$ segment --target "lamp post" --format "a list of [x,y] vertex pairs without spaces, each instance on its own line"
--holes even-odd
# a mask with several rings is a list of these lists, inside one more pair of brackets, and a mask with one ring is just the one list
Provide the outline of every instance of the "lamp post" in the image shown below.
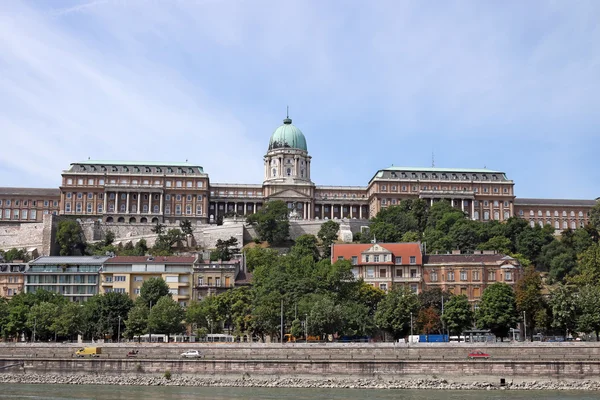
[[120,343],[120,327],[121,321],[121,317],[119,314],[118,319],[118,339],[117,337],[118,343]]
[[[413,315],[412,311],[410,315],[411,319],[410,321],[411,327],[411,336],[413,336]],[[409,341],[410,343],[410,340]]]
[[283,301],[283,297],[282,295],[281,302],[281,306],[280,325],[280,340],[282,345],[284,341],[284,327],[283,323],[284,323],[283,311],[284,305]]
[[305,341],[308,342],[308,315],[306,312],[305,317]]
[[34,317],[34,321],[33,338],[33,342],[35,342],[36,330],[37,317]]
[[526,318],[526,313],[527,312],[523,311],[523,315],[524,331],[524,343],[527,339],[527,335]]

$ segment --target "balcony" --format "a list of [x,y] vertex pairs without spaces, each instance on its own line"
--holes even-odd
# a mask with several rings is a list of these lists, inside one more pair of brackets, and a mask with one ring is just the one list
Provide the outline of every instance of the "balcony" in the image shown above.
[[466,191],[460,190],[421,190],[418,192],[420,198],[448,198],[450,197],[464,199],[474,199],[476,193],[472,190],[464,190]]
[[234,286],[233,284],[225,285],[227,284],[221,283],[217,284],[213,283],[206,283],[198,282],[198,285],[197,283],[196,288],[233,288]]

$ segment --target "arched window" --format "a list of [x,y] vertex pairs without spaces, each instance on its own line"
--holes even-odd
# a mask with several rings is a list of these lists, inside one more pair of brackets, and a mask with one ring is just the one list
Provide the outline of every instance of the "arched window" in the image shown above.
[[286,174],[287,176],[291,176],[291,168],[287,168],[286,170]]
[[538,215],[540,218],[543,214],[541,210],[538,210]]
[[475,211],[473,215],[473,219],[475,220],[479,220],[479,211]]
[[274,178],[277,174],[276,168],[273,168],[272,171],[272,175]]
[[494,211],[494,220],[498,220],[500,219],[500,215],[498,211]]
[[567,221],[563,221],[563,229],[567,229],[568,227],[568,223]]
[[555,229],[558,229],[556,230],[560,229],[560,225],[558,220],[556,221],[555,222]]
[[504,214],[504,220],[508,220],[510,217],[510,213],[507,211],[505,211]]
[[535,221],[534,220],[530,220],[530,225],[533,229],[535,225]]
[[571,229],[576,229],[576,225],[575,221],[571,221]]

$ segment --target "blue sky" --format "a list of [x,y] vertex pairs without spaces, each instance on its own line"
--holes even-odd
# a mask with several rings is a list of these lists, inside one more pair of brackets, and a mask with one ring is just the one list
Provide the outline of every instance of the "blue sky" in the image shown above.
[[505,171],[515,182],[518,197],[593,198],[600,196],[597,159],[600,148],[600,2],[594,1],[349,1],[90,0],[16,1],[0,1],[0,186],[56,187],[70,162],[87,159],[190,161],[202,165],[213,182],[261,183],[264,175],[262,161],[271,134],[282,122],[287,104],[294,123],[304,132],[312,159],[312,177],[315,184],[365,185],[377,170],[388,166],[430,166],[433,151],[437,167],[487,168]]

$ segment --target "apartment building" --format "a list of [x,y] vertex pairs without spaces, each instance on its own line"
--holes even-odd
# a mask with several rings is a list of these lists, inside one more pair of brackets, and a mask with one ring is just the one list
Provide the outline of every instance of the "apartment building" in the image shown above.
[[134,301],[139,295],[142,284],[150,278],[162,278],[167,284],[173,299],[183,306],[187,306],[192,297],[192,282],[194,262],[198,259],[194,256],[117,256],[106,260],[103,266],[100,279],[101,293],[117,292],[128,294]]
[[99,273],[103,264],[110,257],[92,256],[42,256],[29,263],[29,268],[25,272],[25,292],[32,293],[40,289],[46,290],[63,295],[73,302],[82,302],[99,293]]
[[590,221],[590,209],[596,204],[596,200],[579,200],[557,199],[550,200],[544,199],[517,198],[515,201],[515,207],[516,215],[521,218],[529,221],[531,227],[550,225],[557,231],[568,229],[574,229],[585,227]]
[[479,251],[474,254],[461,254],[458,250],[451,254],[429,255],[424,256],[423,271],[423,283],[428,288],[438,287],[456,294],[466,295],[470,302],[476,303],[481,300],[482,293],[488,285],[498,282],[504,282],[513,287],[522,275],[522,269],[520,263],[514,258],[500,254],[496,254],[492,251]]
[[60,189],[34,188],[12,188],[2,187],[0,190],[0,223],[17,223],[42,222],[44,214],[58,214],[59,210],[60,194]]
[[352,271],[356,279],[362,278],[368,284],[386,291],[397,285],[402,285],[408,287],[415,293],[420,293],[423,289],[422,269],[423,259],[420,243],[390,243],[356,244],[332,244],[331,261],[346,260],[351,261],[353,267]]
[[207,296],[216,295],[228,290],[234,288],[236,284],[236,280],[243,269],[241,259],[235,259],[228,261],[211,261],[207,259],[201,260],[194,266],[194,300],[200,300]]
[[0,263],[0,285],[1,289],[0,296],[9,299],[15,295],[24,291],[25,273],[28,267],[27,263],[19,262],[11,262],[7,263]]

